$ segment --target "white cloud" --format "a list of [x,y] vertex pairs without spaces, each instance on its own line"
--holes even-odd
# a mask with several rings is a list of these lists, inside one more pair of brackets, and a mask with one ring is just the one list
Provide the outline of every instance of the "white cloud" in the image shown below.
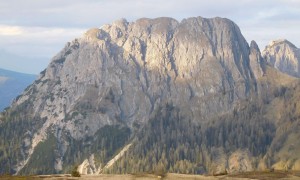
[[0,36],[12,36],[21,35],[23,33],[22,28],[18,27],[19,26],[14,26],[0,25]]
[[73,28],[62,28],[42,27],[12,26],[4,25],[0,25],[0,49],[4,49],[11,52],[24,56],[41,57],[47,57],[49,58],[56,54],[64,45],[66,42],[71,41],[75,38],[81,36],[87,29]]

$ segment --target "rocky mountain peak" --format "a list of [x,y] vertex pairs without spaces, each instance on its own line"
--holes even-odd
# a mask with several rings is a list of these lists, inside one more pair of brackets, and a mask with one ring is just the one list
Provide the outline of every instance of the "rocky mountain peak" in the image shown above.
[[298,48],[296,46],[289,41],[285,39],[277,39],[279,40],[274,40],[269,43],[268,47],[276,46],[283,45],[287,45],[293,48]]
[[[14,165],[14,171],[19,172],[27,172],[26,168],[33,162],[40,143],[49,140],[49,133],[53,135],[51,140],[56,139],[58,145],[54,155],[55,161],[53,166],[56,172],[62,171],[65,163],[74,162],[65,160],[67,154],[77,150],[72,149],[70,144],[76,142],[80,144],[87,139],[93,142],[102,137],[107,127],[112,128],[116,131],[123,130],[126,135],[137,132],[165,106],[166,111],[170,110],[170,104],[180,110],[180,115],[196,125],[232,111],[239,102],[248,98],[257,91],[256,82],[264,73],[264,64],[256,42],[252,42],[250,48],[237,25],[228,19],[195,17],[184,19],[180,22],[171,18],[163,17],[154,19],[143,18],[130,23],[123,19],[89,30],[80,38],[68,43],[52,60],[46,70],[41,73],[40,78],[33,83],[13,104],[10,111],[18,110],[24,118],[32,119],[33,128],[25,132],[31,136],[26,138],[26,146],[22,147],[22,159]],[[99,147],[88,150],[90,154],[95,153]],[[94,146],[92,142],[88,146]]]
[[253,39],[250,44],[250,49],[256,50],[256,51],[260,52],[259,46],[257,44]]
[[277,40],[270,42],[270,43],[264,50],[262,53],[267,62],[274,67],[282,72],[290,75],[296,77],[300,77],[300,49],[290,42],[284,39],[279,39],[281,40]]

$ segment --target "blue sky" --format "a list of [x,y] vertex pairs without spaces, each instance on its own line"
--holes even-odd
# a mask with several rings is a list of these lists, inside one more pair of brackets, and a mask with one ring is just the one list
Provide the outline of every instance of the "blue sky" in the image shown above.
[[208,18],[213,17],[224,17],[232,20],[239,25],[243,34],[248,42],[255,40],[262,49],[272,40],[279,39],[287,39],[293,43],[298,47],[300,46],[300,0],[194,0],[8,0],[0,0],[0,68],[4,68],[21,72],[36,74],[46,68],[52,57],[62,49],[67,42],[79,37],[88,29],[94,27],[99,27],[105,24],[121,18],[125,18],[129,21],[133,21],[139,18],[146,17],[152,18],[164,16],[172,17],[180,21],[184,18],[191,17],[200,16]]

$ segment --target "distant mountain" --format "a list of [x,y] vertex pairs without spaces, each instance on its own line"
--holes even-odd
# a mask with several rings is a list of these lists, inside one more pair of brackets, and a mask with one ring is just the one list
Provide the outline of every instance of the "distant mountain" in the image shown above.
[[0,67],[3,69],[13,69],[18,72],[30,73],[37,74],[43,69],[46,67],[49,62],[49,58],[43,57],[33,57],[21,56],[7,51],[3,49],[0,49]]
[[96,28],[90,29],[80,38],[68,43],[52,60],[45,71],[41,72],[40,77],[26,89],[0,117],[0,168],[0,173],[39,174],[67,173],[76,165],[81,173],[93,174],[102,173],[138,173],[142,172],[205,173],[213,174],[274,168],[300,170],[300,125],[300,84],[299,79],[279,71],[264,59],[255,41],[248,44],[236,24],[230,20],[223,18],[212,18],[192,17],[179,22],[173,18],[139,19],[134,22],[128,22],[124,19]]
[[287,40],[283,39],[281,40],[277,40],[273,41],[267,46],[266,47],[262,53],[263,56],[266,60],[269,63],[274,67],[282,72],[283,72],[295,77],[300,77],[300,49],[290,42]]
[[0,110],[1,112],[4,108],[9,106],[12,102],[14,98],[15,98],[23,92],[25,88],[31,84],[38,77],[35,75],[27,74],[1,69],[0,70]]

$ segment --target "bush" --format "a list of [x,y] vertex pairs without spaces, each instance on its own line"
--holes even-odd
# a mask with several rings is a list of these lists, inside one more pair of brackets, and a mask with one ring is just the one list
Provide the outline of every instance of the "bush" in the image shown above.
[[77,171],[78,167],[79,166],[75,166],[72,171],[71,174],[72,177],[81,177],[81,176],[78,170]]

